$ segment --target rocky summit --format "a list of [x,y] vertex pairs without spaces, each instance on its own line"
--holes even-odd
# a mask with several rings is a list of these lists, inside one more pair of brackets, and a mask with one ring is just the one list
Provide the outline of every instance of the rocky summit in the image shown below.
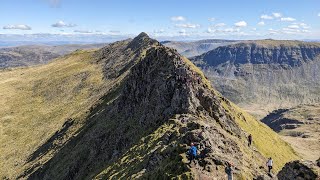
[[[27,155],[19,155],[24,162],[11,167],[20,175],[7,176],[4,178],[50,179],[165,179],[173,178],[192,179],[201,179],[226,178],[226,163],[234,164],[235,172],[234,176],[238,179],[251,179],[266,174],[265,162],[269,156],[274,157],[274,172],[279,171],[285,163],[299,158],[288,144],[281,140],[277,134],[229,101],[213,88],[202,72],[186,58],[177,53],[174,49],[169,48],[150,38],[144,32],[135,38],[113,43],[84,57],[80,60],[91,59],[89,66],[96,64],[96,69],[103,74],[102,81],[108,84],[95,87],[101,90],[101,96],[95,98],[95,103],[86,108],[77,108],[76,112],[82,111],[86,112],[81,116],[69,116],[61,126],[52,126],[56,131],[51,133],[51,136],[45,136],[47,141],[33,147],[34,151]],[[192,142],[198,147],[198,158],[190,164],[186,154]],[[253,145],[248,147],[247,137],[251,133],[253,137]],[[59,61],[48,64],[53,67]],[[77,107],[71,103],[68,108]],[[77,52],[68,56],[77,56]],[[84,83],[79,88],[88,86]],[[60,97],[59,93],[60,91],[55,96]],[[65,58],[63,62],[69,61]]]
[[192,59],[194,63],[201,67],[207,76],[211,79],[214,86],[225,96],[245,109],[261,118],[271,111],[275,109],[292,107],[302,103],[314,103],[320,101],[319,97],[320,87],[319,83],[320,75],[319,71],[320,63],[320,43],[304,42],[300,41],[268,40],[258,40],[254,41],[246,41],[226,46],[222,46],[196,57]]

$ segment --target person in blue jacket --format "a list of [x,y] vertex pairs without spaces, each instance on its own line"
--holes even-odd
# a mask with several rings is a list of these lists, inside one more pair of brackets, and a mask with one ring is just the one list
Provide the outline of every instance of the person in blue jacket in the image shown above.
[[197,147],[193,144],[195,143],[191,143],[191,146],[188,152],[189,158],[189,162],[190,160],[189,164],[191,164],[192,160],[195,164],[195,160],[197,157]]

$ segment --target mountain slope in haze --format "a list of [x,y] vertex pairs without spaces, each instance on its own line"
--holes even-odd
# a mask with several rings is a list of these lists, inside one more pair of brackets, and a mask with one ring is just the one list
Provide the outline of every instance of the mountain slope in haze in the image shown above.
[[163,45],[176,49],[180,54],[185,56],[187,57],[191,57],[195,56],[200,55],[216,48],[220,46],[231,44],[236,42],[235,40],[209,39],[205,40],[202,40],[189,42],[175,41],[165,41],[161,42]]
[[240,106],[259,117],[265,116],[267,112],[276,109],[295,106],[302,103],[312,103],[319,102],[320,86],[320,55],[320,43],[296,41],[261,40],[237,43],[237,44],[219,47],[200,56],[193,58],[193,62],[202,68],[207,76],[212,79],[213,85],[224,95]]
[[268,116],[264,117],[261,121],[266,124],[274,130],[278,132],[284,140],[291,144],[294,149],[306,160],[310,160],[315,161],[320,157],[320,150],[319,146],[320,138],[320,104],[315,104],[313,105],[300,105],[293,108],[287,109],[281,109],[271,112]]
[[[175,50],[163,46],[143,33],[133,39],[114,43],[96,51],[79,51],[42,66],[16,69],[11,71],[2,71],[0,94],[4,100],[1,104],[12,103],[10,108],[1,110],[1,140],[1,178],[53,179],[82,179],[95,178],[99,179],[138,178],[174,178],[195,179],[219,177],[225,177],[225,163],[230,160],[239,168],[236,178],[252,178],[267,172],[259,167],[264,165],[267,157],[272,156],[275,162],[275,171],[279,170],[286,162],[299,158],[288,144],[283,141],[272,130],[244,112],[213,89],[201,71],[187,59],[179,55]],[[194,164],[188,166],[185,152],[191,142],[195,142],[204,156]],[[254,137],[253,147],[248,147],[246,138],[249,133]],[[37,107],[30,111],[30,107]],[[25,84],[21,83],[25,79]]]
[[20,46],[14,47],[0,48],[0,68],[18,67],[23,66],[28,66],[47,63],[51,60],[60,56],[70,53],[75,50],[92,49],[101,48],[107,44],[68,44],[66,45],[49,46],[47,45],[32,45]]

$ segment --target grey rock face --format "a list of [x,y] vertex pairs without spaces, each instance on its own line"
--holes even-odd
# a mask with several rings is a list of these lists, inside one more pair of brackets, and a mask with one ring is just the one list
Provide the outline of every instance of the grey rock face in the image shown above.
[[260,107],[264,111],[263,117],[268,111],[276,109],[291,107],[303,103],[311,103],[320,102],[319,94],[320,92],[320,43],[309,43],[297,41],[282,41],[266,40],[264,41],[252,41],[221,47],[191,59],[200,66],[208,77],[212,80],[213,85],[225,96],[234,102],[245,108],[249,109],[255,106],[255,110]]
[[294,161],[286,164],[283,168],[278,174],[277,176],[279,180],[315,180],[319,178],[319,176],[316,171],[313,170],[311,166],[306,163],[298,161]]

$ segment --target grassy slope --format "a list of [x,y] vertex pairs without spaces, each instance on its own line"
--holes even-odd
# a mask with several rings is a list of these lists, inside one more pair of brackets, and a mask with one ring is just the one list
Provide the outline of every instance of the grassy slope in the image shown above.
[[1,132],[0,145],[0,177],[14,177],[20,172],[25,161],[29,155],[35,151],[38,146],[42,144],[58,130],[59,130],[68,118],[79,118],[84,117],[87,109],[100,97],[103,92],[101,90],[104,85],[102,69],[98,64],[92,63],[93,59],[91,57],[93,52],[87,51],[77,51],[69,55],[58,59],[51,63],[46,65],[27,68],[20,68],[8,71],[0,71],[0,128]]

